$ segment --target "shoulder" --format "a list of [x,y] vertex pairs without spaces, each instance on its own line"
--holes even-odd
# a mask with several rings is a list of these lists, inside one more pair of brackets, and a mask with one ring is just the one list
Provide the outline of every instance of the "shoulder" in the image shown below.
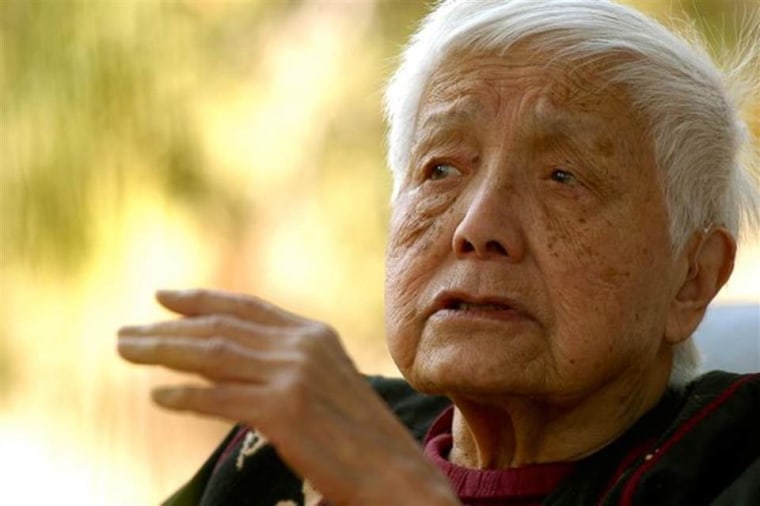
[[743,374],[721,371],[711,371],[700,376],[687,385],[684,393],[689,397],[712,396],[719,395],[729,398],[736,394],[741,395],[745,395],[760,389],[760,373],[747,374]]
[[723,441],[726,436],[726,431],[756,428],[760,417],[760,374],[738,374],[719,371],[713,371],[698,378],[684,389],[682,406],[677,416],[662,441],[662,445],[675,446],[684,441],[695,441],[701,439],[708,441]]
[[760,374],[744,375],[716,371],[706,374],[688,385],[681,394],[680,408],[669,427],[663,433],[655,447],[631,473],[621,496],[623,504],[655,504],[666,496],[671,504],[692,504],[714,500],[737,493],[752,493],[746,489],[751,485],[757,494],[760,460],[760,393]]
[[577,471],[547,500],[546,504],[654,505],[733,504],[760,504],[760,420],[760,375],[741,375],[722,372],[711,372],[698,378],[684,388],[666,392],[658,406],[648,413],[615,442],[597,454],[579,463]]

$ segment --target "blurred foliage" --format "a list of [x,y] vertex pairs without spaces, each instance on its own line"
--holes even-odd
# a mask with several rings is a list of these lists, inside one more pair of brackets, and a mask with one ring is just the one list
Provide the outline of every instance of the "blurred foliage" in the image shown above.
[[[235,185],[219,183],[202,147],[197,121],[188,110],[193,99],[209,90],[222,90],[232,82],[248,79],[269,48],[261,25],[278,26],[301,2],[265,1],[233,2],[112,0],[91,1],[5,0],[0,4],[0,27],[2,31],[0,121],[2,125],[0,226],[4,261],[32,266],[44,263],[64,273],[83,267],[94,242],[91,218],[100,211],[93,197],[118,212],[127,195],[128,179],[158,184],[165,195],[188,206],[197,218],[235,238],[242,232],[250,203]],[[382,146],[379,110],[355,110],[349,106],[336,110],[325,146],[354,144],[353,149]],[[363,43],[377,43],[393,52],[395,44],[382,44],[387,39],[400,43],[424,8],[423,2],[382,2],[376,12],[375,30]],[[376,148],[370,154],[382,157]]]
[[[274,1],[180,1],[104,0],[98,1],[4,0],[0,5],[1,52],[0,57],[0,121],[2,125],[0,227],[4,262],[50,265],[65,273],[84,266],[94,241],[91,219],[103,201],[116,213],[127,197],[127,179],[155,183],[167,197],[185,205],[199,219],[232,237],[241,235],[252,204],[237,186],[218,181],[204,149],[196,118],[187,110],[194,98],[208,90],[224,90],[230,83],[251,78],[269,47],[265,40],[302,2]],[[382,128],[379,109],[358,109],[344,102],[327,121],[329,132],[323,142],[326,154],[337,150],[362,151],[381,160]],[[388,62],[425,9],[425,2],[405,1],[379,1],[373,15],[371,31],[364,36],[361,46],[381,48],[377,60]],[[742,16],[758,7],[749,0],[679,0],[679,9],[692,14],[713,40],[731,41]],[[340,163],[321,167],[326,171],[351,169]]]
[[236,200],[230,189],[215,187],[208,176],[208,168],[184,106],[192,88],[183,77],[194,60],[181,58],[198,42],[193,31],[195,19],[180,3],[142,2],[82,2],[26,0],[0,3],[2,28],[2,175],[2,241],[11,260],[22,258],[27,265],[45,261],[65,270],[82,267],[93,242],[90,218],[98,210],[93,207],[93,194],[100,193],[117,208],[124,198],[124,181],[127,176],[153,179],[171,196],[194,204],[200,212],[209,204],[235,205]]
[[[147,388],[166,377],[133,370],[117,361],[112,349],[113,331],[120,324],[157,315],[145,292],[164,285],[195,283],[259,293],[336,325],[363,371],[388,373],[392,366],[383,347],[382,263],[391,179],[385,167],[381,107],[382,87],[396,63],[397,53],[428,7],[423,0],[0,0],[0,401],[0,452],[19,450],[7,460],[14,469],[23,457],[55,481],[52,490],[75,485],[74,495],[92,503],[154,503],[193,471],[219,434],[157,412],[147,404]],[[731,44],[743,17],[759,8],[756,0],[628,0],[653,14],[688,13],[714,42]],[[23,497],[29,497],[24,477],[8,480]],[[155,454],[167,438],[184,443]],[[59,456],[68,450],[77,457],[75,466]]]

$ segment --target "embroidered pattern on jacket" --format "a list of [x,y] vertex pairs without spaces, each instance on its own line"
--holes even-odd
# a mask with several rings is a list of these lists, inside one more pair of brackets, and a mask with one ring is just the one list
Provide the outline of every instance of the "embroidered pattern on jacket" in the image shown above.
[[236,470],[241,471],[243,467],[245,459],[253,455],[263,447],[268,444],[268,440],[262,435],[253,430],[249,430],[246,434],[236,460]]
[[[246,458],[255,454],[268,444],[268,439],[254,430],[249,430],[245,435],[236,459],[236,470],[242,471]],[[303,502],[303,506],[318,506],[322,501],[323,497],[311,484],[308,480],[303,480],[302,484]],[[280,500],[274,506],[299,506],[297,503],[291,500]]]
[[304,506],[319,506],[322,501],[323,497],[311,484],[308,480],[303,480],[303,486],[302,491],[304,498]]
[[[322,502],[322,496],[311,484],[308,480],[304,480],[303,483],[302,492],[304,497],[303,506],[319,506]],[[300,506],[295,501],[289,500],[281,500],[276,503],[275,506]]]

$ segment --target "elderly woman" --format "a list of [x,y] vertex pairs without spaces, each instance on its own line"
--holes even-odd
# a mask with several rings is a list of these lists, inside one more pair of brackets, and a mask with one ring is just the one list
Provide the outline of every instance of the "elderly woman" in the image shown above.
[[127,360],[199,374],[211,382],[208,387],[172,387],[155,390],[153,399],[166,408],[216,416],[240,422],[189,484],[170,499],[171,504],[341,505],[648,504],[760,504],[760,381],[757,377],[716,372],[694,379],[698,356],[690,339],[712,299],[731,274],[740,216],[758,212],[748,172],[737,162],[744,131],[721,75],[707,57],[642,14],[610,2],[593,0],[444,1],[423,21],[388,89],[389,157],[395,180],[386,282],[388,347],[406,381],[364,377],[357,372],[329,326],[293,315],[256,298],[209,291],[159,292],[158,301],[184,318],[120,330],[119,351]]

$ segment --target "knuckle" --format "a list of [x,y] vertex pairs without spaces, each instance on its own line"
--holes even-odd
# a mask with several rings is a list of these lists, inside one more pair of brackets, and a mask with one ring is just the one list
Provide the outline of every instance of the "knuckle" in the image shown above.
[[179,392],[179,399],[181,403],[189,409],[199,409],[210,401],[210,396],[207,389],[203,388],[187,386],[189,387],[183,387]]
[[303,350],[308,348],[310,337],[307,332],[301,331],[295,331],[288,336],[291,343],[295,350]]
[[337,334],[333,327],[326,323],[322,322],[314,322],[311,326],[310,332],[314,335],[315,338],[321,341],[331,342],[337,338]]
[[185,403],[192,403],[197,400],[196,390],[190,387],[185,386],[177,388],[174,394],[177,401]]
[[295,334],[296,342],[301,345],[311,345],[325,341],[330,339],[330,335],[332,331],[330,326],[321,322],[310,322],[307,324],[302,326]]
[[191,291],[191,296],[195,303],[199,308],[204,308],[208,307],[212,305],[214,300],[214,291],[206,288],[196,288]]
[[207,340],[205,352],[208,357],[213,360],[225,357],[230,351],[230,344],[228,340],[220,336],[214,336]]
[[228,328],[228,320],[225,316],[216,314],[207,317],[205,323],[209,330],[216,333],[220,333]]
[[306,353],[299,353],[292,360],[285,379],[287,388],[291,395],[297,400],[302,400],[306,398],[308,393],[318,380],[318,371],[320,364],[315,360],[313,355]]
[[309,394],[309,386],[308,382],[304,376],[296,373],[297,374],[291,374],[283,381],[281,386],[282,394],[281,399],[288,399],[284,404],[287,408],[289,412],[289,416],[296,418],[302,415],[306,410],[309,404],[310,395]]
[[199,368],[199,372],[205,376],[214,376],[225,369],[232,359],[233,352],[233,343],[222,337],[218,336],[214,336],[204,342],[203,357],[200,361]]
[[195,393],[190,387],[184,386],[176,386],[164,392],[159,393],[159,397],[163,402],[180,409],[191,407],[196,402]]
[[257,300],[253,296],[241,294],[234,294],[233,299],[242,309],[249,310],[255,309],[257,306]]
[[301,329],[301,331],[296,333],[295,338],[295,342],[297,347],[307,353],[315,354],[322,350],[326,349],[338,342],[337,334],[332,327],[327,324],[320,322],[313,322]]
[[309,371],[312,360],[308,354],[302,353],[293,358],[290,371],[292,375],[291,381],[297,385],[294,386],[299,387],[298,383],[305,381],[309,374]]
[[192,300],[202,301],[206,294],[207,290],[202,288],[193,288],[192,289],[188,289],[185,293],[188,298]]
[[161,337],[157,337],[150,339],[148,346],[148,350],[154,354],[160,359],[164,358],[172,353],[170,342],[166,339]]

